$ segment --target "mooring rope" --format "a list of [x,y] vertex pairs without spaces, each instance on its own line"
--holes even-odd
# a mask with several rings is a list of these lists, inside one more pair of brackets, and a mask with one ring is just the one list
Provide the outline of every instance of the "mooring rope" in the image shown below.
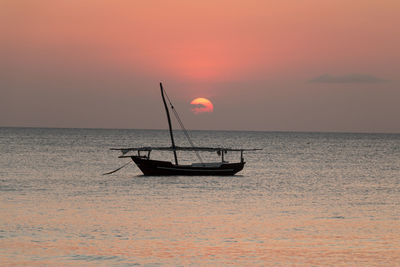
[[120,167],[115,170],[105,173],[101,174],[104,175],[108,175],[114,173],[118,171],[126,166],[131,163],[131,161],[127,163]]

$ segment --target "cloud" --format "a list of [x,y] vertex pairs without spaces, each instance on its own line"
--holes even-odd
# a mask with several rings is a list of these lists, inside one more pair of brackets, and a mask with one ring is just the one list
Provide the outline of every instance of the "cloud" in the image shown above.
[[324,74],[324,75],[319,76],[309,81],[309,82],[316,83],[378,83],[386,81],[386,80],[367,74],[352,74],[337,76],[332,75],[328,74]]
[[193,108],[205,108],[207,107],[203,104],[199,104],[201,103],[197,104],[191,104]]

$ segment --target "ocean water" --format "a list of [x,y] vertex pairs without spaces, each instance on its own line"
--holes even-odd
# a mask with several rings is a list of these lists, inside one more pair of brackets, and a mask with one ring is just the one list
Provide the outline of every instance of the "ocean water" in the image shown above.
[[[144,177],[134,163],[111,175],[101,175],[126,163],[129,159],[117,159],[118,153],[108,149],[112,147],[130,147],[148,145],[169,145],[168,132],[151,130],[52,129],[30,128],[0,128],[0,266],[24,265],[35,266],[57,265],[128,266],[183,266],[192,265],[281,266],[294,265],[315,266],[332,265],[387,266],[400,265],[400,134],[301,133],[267,132],[193,131],[192,136],[196,145],[259,148],[264,150],[245,154],[246,166],[238,175],[227,177]],[[187,145],[181,132],[176,132],[177,145]],[[172,155],[153,152],[151,156],[172,159]],[[210,161],[218,158],[213,153],[206,153],[202,156]],[[239,160],[240,155],[234,153],[227,155],[230,161]],[[194,155],[180,155],[188,161],[195,159]]]

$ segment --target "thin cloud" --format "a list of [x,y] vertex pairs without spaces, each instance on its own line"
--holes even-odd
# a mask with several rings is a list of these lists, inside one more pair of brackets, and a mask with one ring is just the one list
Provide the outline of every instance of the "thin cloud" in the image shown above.
[[193,108],[205,108],[207,107],[203,104],[199,104],[201,103],[197,104],[191,104]]
[[341,75],[337,76],[328,74],[324,74],[324,75],[319,76],[309,81],[309,82],[316,83],[376,83],[385,82],[386,80],[367,74],[355,74]]

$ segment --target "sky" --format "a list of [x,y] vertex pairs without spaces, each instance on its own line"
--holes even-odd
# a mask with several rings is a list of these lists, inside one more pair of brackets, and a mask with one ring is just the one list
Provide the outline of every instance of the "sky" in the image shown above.
[[[168,0],[127,1],[121,0],[0,0],[0,126],[163,129],[168,128],[160,95],[159,82],[162,83],[187,129],[222,130],[351,132],[373,132],[400,133],[400,0],[303,0],[237,1],[204,0],[200,1]],[[209,99],[213,105],[213,112],[195,113],[189,102],[198,97]]]

